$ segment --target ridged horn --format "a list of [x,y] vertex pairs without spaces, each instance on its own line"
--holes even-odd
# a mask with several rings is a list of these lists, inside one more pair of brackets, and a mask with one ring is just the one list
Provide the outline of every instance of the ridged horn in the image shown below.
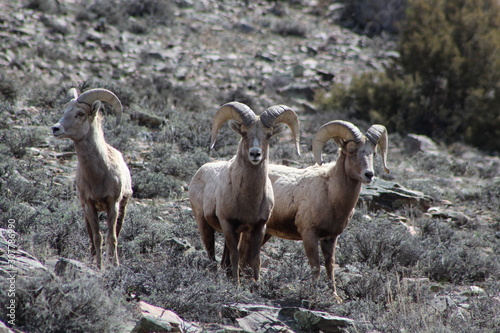
[[229,120],[234,120],[243,125],[248,126],[253,123],[256,119],[255,113],[246,105],[242,103],[236,102],[230,102],[223,105],[216,113],[214,117],[211,133],[211,140],[210,149],[213,149],[216,139],[217,134],[223,124]]
[[312,148],[315,161],[319,165],[323,164],[322,155],[322,150],[325,143],[332,138],[340,148],[344,148],[346,142],[353,141],[357,143],[361,142],[363,135],[356,126],[349,122],[338,120],[326,123],[319,128],[313,140]]
[[110,103],[113,107],[116,113],[116,126],[120,123],[122,111],[123,110],[121,102],[115,94],[107,89],[98,88],[96,89],[92,89],[84,92],[77,98],[77,102],[86,104],[90,105],[97,100]]
[[373,144],[379,147],[382,158],[383,166],[386,173],[389,173],[390,171],[387,166],[387,158],[388,142],[388,138],[387,129],[382,125],[376,125],[371,126],[367,131],[365,135]]
[[266,127],[270,128],[274,126],[279,123],[284,123],[291,129],[294,140],[297,153],[300,157],[300,130],[299,123],[297,115],[290,107],[283,105],[276,105],[268,108],[259,116],[262,122]]

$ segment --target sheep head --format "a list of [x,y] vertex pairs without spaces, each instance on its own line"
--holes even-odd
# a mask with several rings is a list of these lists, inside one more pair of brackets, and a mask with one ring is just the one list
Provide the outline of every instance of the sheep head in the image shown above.
[[118,125],[120,121],[122,110],[122,106],[120,101],[116,95],[110,91],[105,89],[92,89],[85,92],[78,96],[76,89],[72,88],[69,92],[71,99],[65,107],[63,117],[52,127],[53,135],[60,138],[69,138],[75,140],[80,140],[87,135],[94,122],[97,118],[102,102],[107,102],[112,105],[116,113],[116,124]]
[[364,135],[360,131],[356,126],[348,122],[338,120],[332,121],[320,127],[313,140],[313,152],[315,160],[319,166],[323,163],[321,154],[325,143],[332,138],[341,149],[341,153],[346,155],[345,170],[350,177],[358,180],[364,183],[370,183],[374,175],[373,166],[373,157],[378,146],[381,153],[384,169],[388,174],[387,161],[387,154],[388,140],[387,131],[385,127],[381,125],[372,125]]
[[284,124],[288,125],[291,129],[293,134],[298,155],[300,154],[299,143],[299,125],[297,116],[291,108],[281,105],[272,106],[265,110],[260,116],[256,116],[254,112],[245,104],[237,102],[230,102],[222,106],[217,112],[214,117],[211,134],[211,149],[214,147],[217,134],[224,123],[229,121],[229,125],[231,129],[241,135],[240,149],[247,154],[248,159],[251,164],[257,165],[267,158],[269,142],[270,138],[284,130]]

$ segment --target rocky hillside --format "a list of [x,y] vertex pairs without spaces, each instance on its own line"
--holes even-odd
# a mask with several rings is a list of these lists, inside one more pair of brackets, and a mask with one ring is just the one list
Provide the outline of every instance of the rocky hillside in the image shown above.
[[[2,234],[0,275],[9,283],[0,290],[0,304],[14,304],[13,308],[0,313],[0,318],[7,326],[26,332],[144,332],[156,331],[215,332],[493,332],[499,326],[500,264],[500,159],[456,142],[449,147],[420,136],[389,134],[389,174],[384,174],[380,161],[376,157],[377,182],[365,188],[350,225],[338,241],[336,276],[342,304],[337,304],[323,275],[317,285],[311,282],[310,271],[301,243],[276,239],[263,247],[261,280],[258,285],[245,284],[239,289],[207,259],[187,198],[187,187],[194,172],[209,160],[231,158],[239,138],[227,128],[222,130],[214,151],[208,153],[209,127],[214,111],[225,102],[236,100],[247,104],[258,113],[271,105],[286,104],[297,110],[301,123],[301,157],[294,154],[290,130],[272,141],[271,161],[301,167],[312,165],[311,138],[319,126],[333,119],[349,120],[365,130],[371,125],[351,118],[349,112],[319,109],[314,99],[337,83],[348,83],[356,74],[385,68],[398,55],[395,51],[396,36],[385,34],[371,38],[338,26],[344,5],[322,1],[101,0],[93,1],[18,0],[0,2],[0,210]],[[116,129],[112,114],[107,114],[104,126],[107,140],[123,152],[132,172],[134,194],[119,242],[122,266],[97,272],[88,251],[88,240],[74,186],[75,156],[73,143],[52,138],[50,128],[61,116],[68,88],[83,90],[100,87],[114,91],[123,102],[125,115]],[[334,161],[336,148],[332,143],[325,146],[325,159]],[[222,237],[217,238],[217,257],[222,256]]]

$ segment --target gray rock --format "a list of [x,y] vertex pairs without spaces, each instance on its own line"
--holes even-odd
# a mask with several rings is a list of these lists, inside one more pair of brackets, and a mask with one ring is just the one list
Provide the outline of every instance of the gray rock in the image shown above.
[[482,288],[477,286],[469,286],[466,290],[460,293],[460,295],[467,296],[481,296],[486,295],[486,291]]
[[143,333],[156,332],[160,333],[167,332],[181,332],[180,328],[175,328],[170,325],[170,323],[161,319],[148,316],[143,316],[131,332],[132,333]]
[[64,277],[68,279],[75,279],[79,278],[83,276],[96,276],[100,274],[98,272],[90,268],[85,264],[79,261],[66,258],[59,258],[54,266],[54,272],[57,276]]
[[297,100],[298,99],[302,100],[304,99],[308,101],[313,101],[315,96],[315,91],[317,87],[309,86],[311,85],[297,84],[292,84],[277,90],[280,94],[289,98]]
[[19,248],[17,242],[18,237],[14,229],[0,229],[0,276],[9,277],[13,274],[18,275],[31,275],[32,270],[42,270],[48,272],[48,269],[38,260],[35,257]]
[[397,183],[377,178],[370,184],[362,187],[360,195],[361,200],[367,202],[370,208],[375,209],[382,208],[391,211],[406,206],[420,206],[425,212],[429,209],[434,199],[419,191],[415,191],[404,188],[403,186]]
[[167,123],[166,119],[145,113],[146,112],[136,111],[135,111],[130,113],[130,119],[137,122],[139,126],[143,126],[154,129],[158,129],[162,127]]
[[[181,327],[191,327],[192,325],[184,321],[173,312],[147,303],[140,300],[139,304],[139,308],[141,312],[141,318],[131,332],[132,333],[166,332],[182,332]],[[189,330],[193,332],[197,330]]]
[[[15,333],[14,331],[9,328],[1,321],[0,322],[0,333]],[[21,331],[17,331],[18,333]]]
[[449,219],[454,222],[455,225],[459,227],[462,226],[466,225],[471,223],[472,219],[471,217],[461,212],[455,211],[453,211],[449,209],[445,209],[443,210],[438,207],[433,207],[428,210],[427,215],[428,213],[431,217],[445,219]]
[[286,333],[291,333],[294,332],[290,329],[282,322],[275,317],[271,316],[271,315],[259,312],[254,312],[242,318],[236,319],[237,323],[244,329],[250,332]]
[[404,140],[405,149],[408,154],[414,154],[420,152],[431,154],[439,154],[439,149],[435,142],[426,136],[413,134],[408,134]]
[[346,328],[353,326],[355,322],[351,319],[332,315],[326,312],[314,311],[301,308],[283,308],[280,312],[279,317],[289,317],[292,315],[298,327],[307,331],[315,331],[319,330],[323,332],[344,332]]
[[277,316],[280,309],[275,307],[263,305],[247,304],[232,304],[223,306],[222,311],[222,315],[226,318],[233,320],[244,317],[254,312],[261,312],[271,314]]

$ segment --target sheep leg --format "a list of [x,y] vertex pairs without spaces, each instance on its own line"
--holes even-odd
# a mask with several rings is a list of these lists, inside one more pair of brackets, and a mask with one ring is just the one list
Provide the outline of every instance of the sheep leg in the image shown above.
[[259,281],[260,271],[260,251],[266,230],[265,220],[262,224],[256,225],[250,233],[250,237],[249,241],[246,246],[247,247],[246,251],[247,259],[243,262],[248,262],[250,266],[252,276],[255,281]]
[[337,236],[334,237],[326,239],[320,241],[321,248],[325,261],[325,266],[327,274],[328,279],[334,292],[334,297],[340,302],[343,300],[339,297],[337,293],[334,273],[335,257],[335,252]]
[[263,239],[262,244],[263,245],[273,236],[269,234],[265,234]]
[[307,258],[310,266],[312,270],[312,275],[315,282],[319,279],[320,271],[320,262],[318,244],[319,239],[317,235],[313,232],[309,232],[302,235],[303,243]]
[[91,245],[91,252],[93,247],[94,251],[95,249],[96,262],[98,269],[102,269],[102,236],[100,232],[99,227],[98,213],[94,205],[90,203],[85,203],[83,206],[84,214],[87,225],[87,229],[89,232],[92,244]]
[[116,234],[117,238],[118,238],[121,231],[124,219],[126,214],[129,197],[123,197],[121,201],[120,202],[119,208],[119,212],[116,225]]
[[224,243],[223,253],[221,261],[221,267],[228,277],[232,277],[231,261],[228,248],[226,244]]
[[117,221],[118,217],[119,203],[110,204],[107,212],[108,218],[107,222],[108,222],[107,248],[107,254],[109,262],[113,261],[116,266],[119,266],[119,262],[117,248]]
[[195,213],[195,218],[197,223],[198,229],[201,235],[203,243],[210,259],[215,262],[216,261],[215,254],[215,230],[210,226],[205,218],[201,215]]
[[90,240],[90,251],[92,258],[95,256],[96,256],[96,251],[93,238],[93,234],[91,226],[91,224],[88,219],[89,218],[85,217],[85,221],[86,227]]
[[232,226],[232,224],[226,220],[221,220],[220,223],[224,237],[226,246],[228,248],[231,265],[232,271],[232,275],[236,280],[238,285],[240,285],[239,274],[239,254],[238,250],[239,236],[240,236]]

